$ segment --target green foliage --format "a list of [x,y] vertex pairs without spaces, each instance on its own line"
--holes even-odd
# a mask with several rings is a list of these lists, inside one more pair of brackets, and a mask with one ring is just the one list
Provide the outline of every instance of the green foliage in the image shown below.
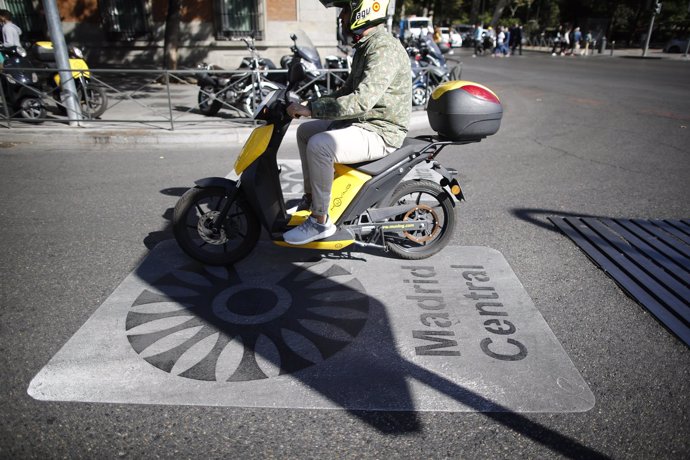
[[[612,1],[590,0],[511,0],[503,10],[497,23],[508,25],[518,21],[529,26],[530,32],[555,28],[560,24],[585,25],[590,21],[608,24],[607,35],[623,37],[633,42],[645,28],[651,17],[653,0],[620,0]],[[433,15],[435,24],[446,24],[469,23],[476,19],[486,25],[490,23],[496,9],[503,0],[397,0],[396,11],[398,18],[403,11],[405,15]],[[690,26],[690,16],[688,12],[688,0],[663,0],[662,12],[655,19],[655,30],[664,31],[687,31]],[[472,18],[472,9],[473,3],[477,9],[478,18]]]

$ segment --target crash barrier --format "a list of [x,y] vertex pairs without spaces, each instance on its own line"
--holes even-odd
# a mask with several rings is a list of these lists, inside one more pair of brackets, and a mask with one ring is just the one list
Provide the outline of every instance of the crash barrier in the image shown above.
[[[0,125],[6,128],[48,122],[64,124],[76,120],[79,126],[108,123],[117,126],[129,124],[172,130],[182,125],[195,125],[203,123],[253,123],[252,112],[257,103],[272,90],[282,87],[281,81],[287,78],[287,70],[234,70],[194,69],[173,71],[156,69],[91,69],[79,72],[71,69],[13,68],[11,74],[6,70],[0,73],[0,104]],[[316,93],[320,95],[328,94],[345,81],[348,69],[316,69],[308,74],[295,88],[295,92],[305,99]],[[59,84],[55,84],[56,75],[66,73],[75,83],[77,110],[69,109]],[[214,80],[218,84],[199,86],[201,73]],[[23,73],[27,78],[12,78]]]

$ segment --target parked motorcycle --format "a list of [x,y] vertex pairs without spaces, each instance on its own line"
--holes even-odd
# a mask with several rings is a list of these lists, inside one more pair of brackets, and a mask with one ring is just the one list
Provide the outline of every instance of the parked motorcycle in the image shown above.
[[[208,116],[213,116],[222,108],[234,109],[243,115],[248,117],[252,116],[255,106],[270,92],[284,87],[285,74],[276,72],[264,72],[270,70],[277,70],[275,64],[269,59],[260,57],[255,47],[253,34],[248,37],[241,38],[250,52],[250,56],[243,58],[239,68],[243,72],[223,73],[218,71],[223,69],[214,65],[203,63],[196,68],[200,71],[196,75],[199,88],[198,99],[198,106],[201,113]],[[256,70],[265,71],[257,74]]]
[[[296,84],[295,91],[305,99],[315,99],[323,96],[342,87],[348,76],[350,65],[349,58],[330,55],[325,57],[325,67],[321,61],[320,54],[304,31],[300,30],[289,36],[293,42],[291,48],[292,54],[281,57],[281,67],[287,70],[294,56],[299,56],[301,65],[305,76],[303,80]],[[337,72],[323,72],[324,69],[337,70]]]
[[[266,121],[252,132],[236,160],[234,170],[240,176],[237,181],[221,177],[210,177],[196,181],[196,186],[188,190],[175,205],[173,216],[173,233],[180,247],[192,258],[209,265],[231,265],[245,257],[254,249],[264,228],[274,243],[280,246],[339,251],[354,246],[390,252],[403,259],[422,259],[437,253],[451,240],[456,220],[455,201],[463,198],[456,171],[443,166],[436,158],[445,147],[476,142],[498,131],[503,110],[499,99],[492,91],[481,85],[462,81],[445,83],[434,94],[428,110],[430,124],[437,134],[406,139],[403,146],[382,159],[353,165],[336,164],[329,216],[338,229],[332,237],[302,245],[290,245],[283,240],[282,233],[308,219],[308,210],[289,214],[284,200],[277,161],[278,151],[292,120],[286,113],[287,106],[300,98],[289,90],[305,77],[297,55],[291,64],[288,88],[273,92],[256,108],[254,119]],[[439,180],[419,179],[409,175],[419,165],[427,165],[437,176]]]
[[447,62],[441,50],[431,37],[427,36],[422,36],[412,41],[406,48],[411,61],[412,73],[412,99],[413,105],[418,106],[426,104],[430,95],[436,87],[443,83],[453,80],[459,80],[461,75],[461,64],[456,65],[453,69],[449,69]]
[[4,68],[0,73],[0,83],[2,87],[2,94],[5,100],[4,104],[10,112],[10,117],[18,116],[28,122],[41,123],[46,116],[46,110],[37,73],[30,70],[33,66],[24,49],[20,47],[0,47],[4,60]]
[[426,103],[431,93],[431,88],[429,84],[429,78],[425,68],[419,62],[420,55],[413,50],[408,49],[408,53],[413,53],[410,57],[412,80],[412,106],[424,106]]
[[[77,94],[81,109],[81,115],[86,118],[98,118],[107,110],[108,98],[105,88],[92,80],[88,65],[81,49],[74,46],[68,46],[68,53],[69,64],[75,84]],[[58,71],[52,42],[46,41],[40,41],[31,45],[29,51],[34,65],[38,68],[53,69],[53,71],[46,71],[44,83],[47,92],[52,95],[60,111],[64,114],[66,110],[62,100],[60,80],[60,76]]]

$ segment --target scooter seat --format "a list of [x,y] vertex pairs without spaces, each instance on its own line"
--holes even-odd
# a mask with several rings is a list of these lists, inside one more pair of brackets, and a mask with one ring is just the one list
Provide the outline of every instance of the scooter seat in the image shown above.
[[406,138],[401,147],[381,159],[353,164],[347,165],[370,176],[375,176],[382,173],[399,162],[406,157],[425,146],[429,143],[419,139],[411,138]]

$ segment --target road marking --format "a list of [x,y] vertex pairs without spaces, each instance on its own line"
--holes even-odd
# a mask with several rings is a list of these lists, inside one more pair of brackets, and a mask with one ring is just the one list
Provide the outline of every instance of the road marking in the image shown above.
[[28,393],[38,400],[210,406],[347,409],[353,410],[567,412],[587,411],[595,405],[593,395],[500,252],[484,247],[447,247],[442,253],[423,261],[407,261],[366,254],[324,254],[314,251],[280,248],[263,240],[249,257],[230,269],[203,267],[183,255],[174,241],[167,240],[155,247],[141,265],[131,273],[30,383]]

